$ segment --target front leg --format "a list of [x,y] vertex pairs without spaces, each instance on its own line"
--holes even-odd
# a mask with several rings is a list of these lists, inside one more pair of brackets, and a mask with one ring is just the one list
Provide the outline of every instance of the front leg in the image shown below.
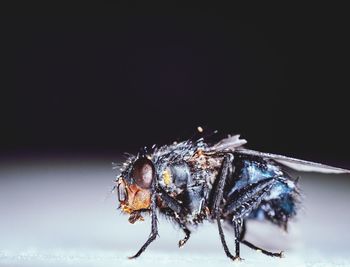
[[157,219],[156,208],[157,210],[156,191],[156,182],[154,177],[152,185],[151,208],[151,214],[152,212],[151,218],[152,222],[151,223],[151,233],[148,239],[138,252],[133,256],[129,257],[129,259],[133,259],[138,257],[145,251],[149,244],[153,242],[156,238],[158,234]]
[[184,206],[171,196],[161,187],[159,187],[157,191],[159,196],[167,207],[169,208],[171,212],[169,215],[175,217],[175,220],[179,225],[184,232],[185,233],[185,237],[179,241],[179,248],[180,248],[185,245],[185,243],[189,240],[191,233],[191,231],[187,228],[186,224],[181,221],[180,217],[186,216],[187,210]]

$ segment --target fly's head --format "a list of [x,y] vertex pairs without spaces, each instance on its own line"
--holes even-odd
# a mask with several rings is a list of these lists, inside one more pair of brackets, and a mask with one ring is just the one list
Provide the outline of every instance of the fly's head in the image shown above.
[[117,188],[118,198],[122,212],[130,214],[129,221],[130,223],[134,223],[139,220],[143,221],[143,217],[141,215],[141,211],[150,209],[151,201],[151,192],[152,182],[154,178],[155,174],[155,169],[153,164],[151,160],[143,156],[144,157],[139,157],[129,164],[119,177],[117,181]]

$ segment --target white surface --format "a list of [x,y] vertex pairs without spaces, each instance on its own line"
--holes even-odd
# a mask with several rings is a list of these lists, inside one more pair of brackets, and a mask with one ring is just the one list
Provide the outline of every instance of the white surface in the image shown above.
[[[138,260],[128,260],[127,256],[133,255],[147,239],[150,231],[150,223],[149,218],[134,225],[129,224],[126,216],[122,216],[117,209],[116,195],[109,195],[115,173],[111,169],[111,159],[99,160],[65,160],[48,159],[41,161],[2,161],[0,168],[0,266],[164,266],[231,266],[235,264],[241,266],[350,266],[350,237],[349,224],[350,176],[302,174],[301,185],[305,198],[298,218],[291,223],[289,234],[285,234],[277,228],[269,224],[249,223],[247,239],[266,248],[276,251],[285,250],[285,257],[281,259],[271,258],[241,246],[241,255],[245,260],[239,263],[232,263],[225,255],[221,246],[216,226],[206,223],[195,231],[184,248],[179,249],[176,242],[184,236],[182,232],[165,220],[160,218],[159,237]],[[227,240],[233,252],[233,233],[226,229]]]

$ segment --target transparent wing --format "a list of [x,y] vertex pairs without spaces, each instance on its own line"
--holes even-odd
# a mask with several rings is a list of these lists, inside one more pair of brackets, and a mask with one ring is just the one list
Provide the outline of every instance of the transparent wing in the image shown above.
[[240,139],[240,135],[235,135],[233,136],[228,136],[228,137],[223,139],[211,147],[210,148],[211,150],[216,151],[228,150],[235,151],[237,147],[238,148],[247,143],[248,142],[244,139]]
[[242,148],[237,148],[235,151],[242,154],[249,155],[258,156],[264,158],[272,159],[277,162],[292,169],[299,171],[310,172],[315,172],[333,174],[350,173],[350,170],[339,168],[318,163],[302,160],[281,155],[274,154],[261,152]]

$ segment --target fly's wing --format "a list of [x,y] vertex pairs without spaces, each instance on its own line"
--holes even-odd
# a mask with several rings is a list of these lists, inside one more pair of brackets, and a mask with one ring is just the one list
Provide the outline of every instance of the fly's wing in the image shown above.
[[227,138],[223,139],[216,144],[210,147],[210,150],[215,151],[221,151],[226,150],[235,151],[237,147],[238,148],[247,143],[248,142],[244,139],[240,139],[240,135],[236,135],[232,136],[228,136]]
[[281,164],[290,168],[298,171],[311,172],[317,172],[322,173],[333,174],[350,173],[350,170],[334,167],[318,163],[302,160],[281,155],[274,154],[261,152],[242,148],[239,148],[235,151],[242,154],[256,156],[264,158],[271,159]]

